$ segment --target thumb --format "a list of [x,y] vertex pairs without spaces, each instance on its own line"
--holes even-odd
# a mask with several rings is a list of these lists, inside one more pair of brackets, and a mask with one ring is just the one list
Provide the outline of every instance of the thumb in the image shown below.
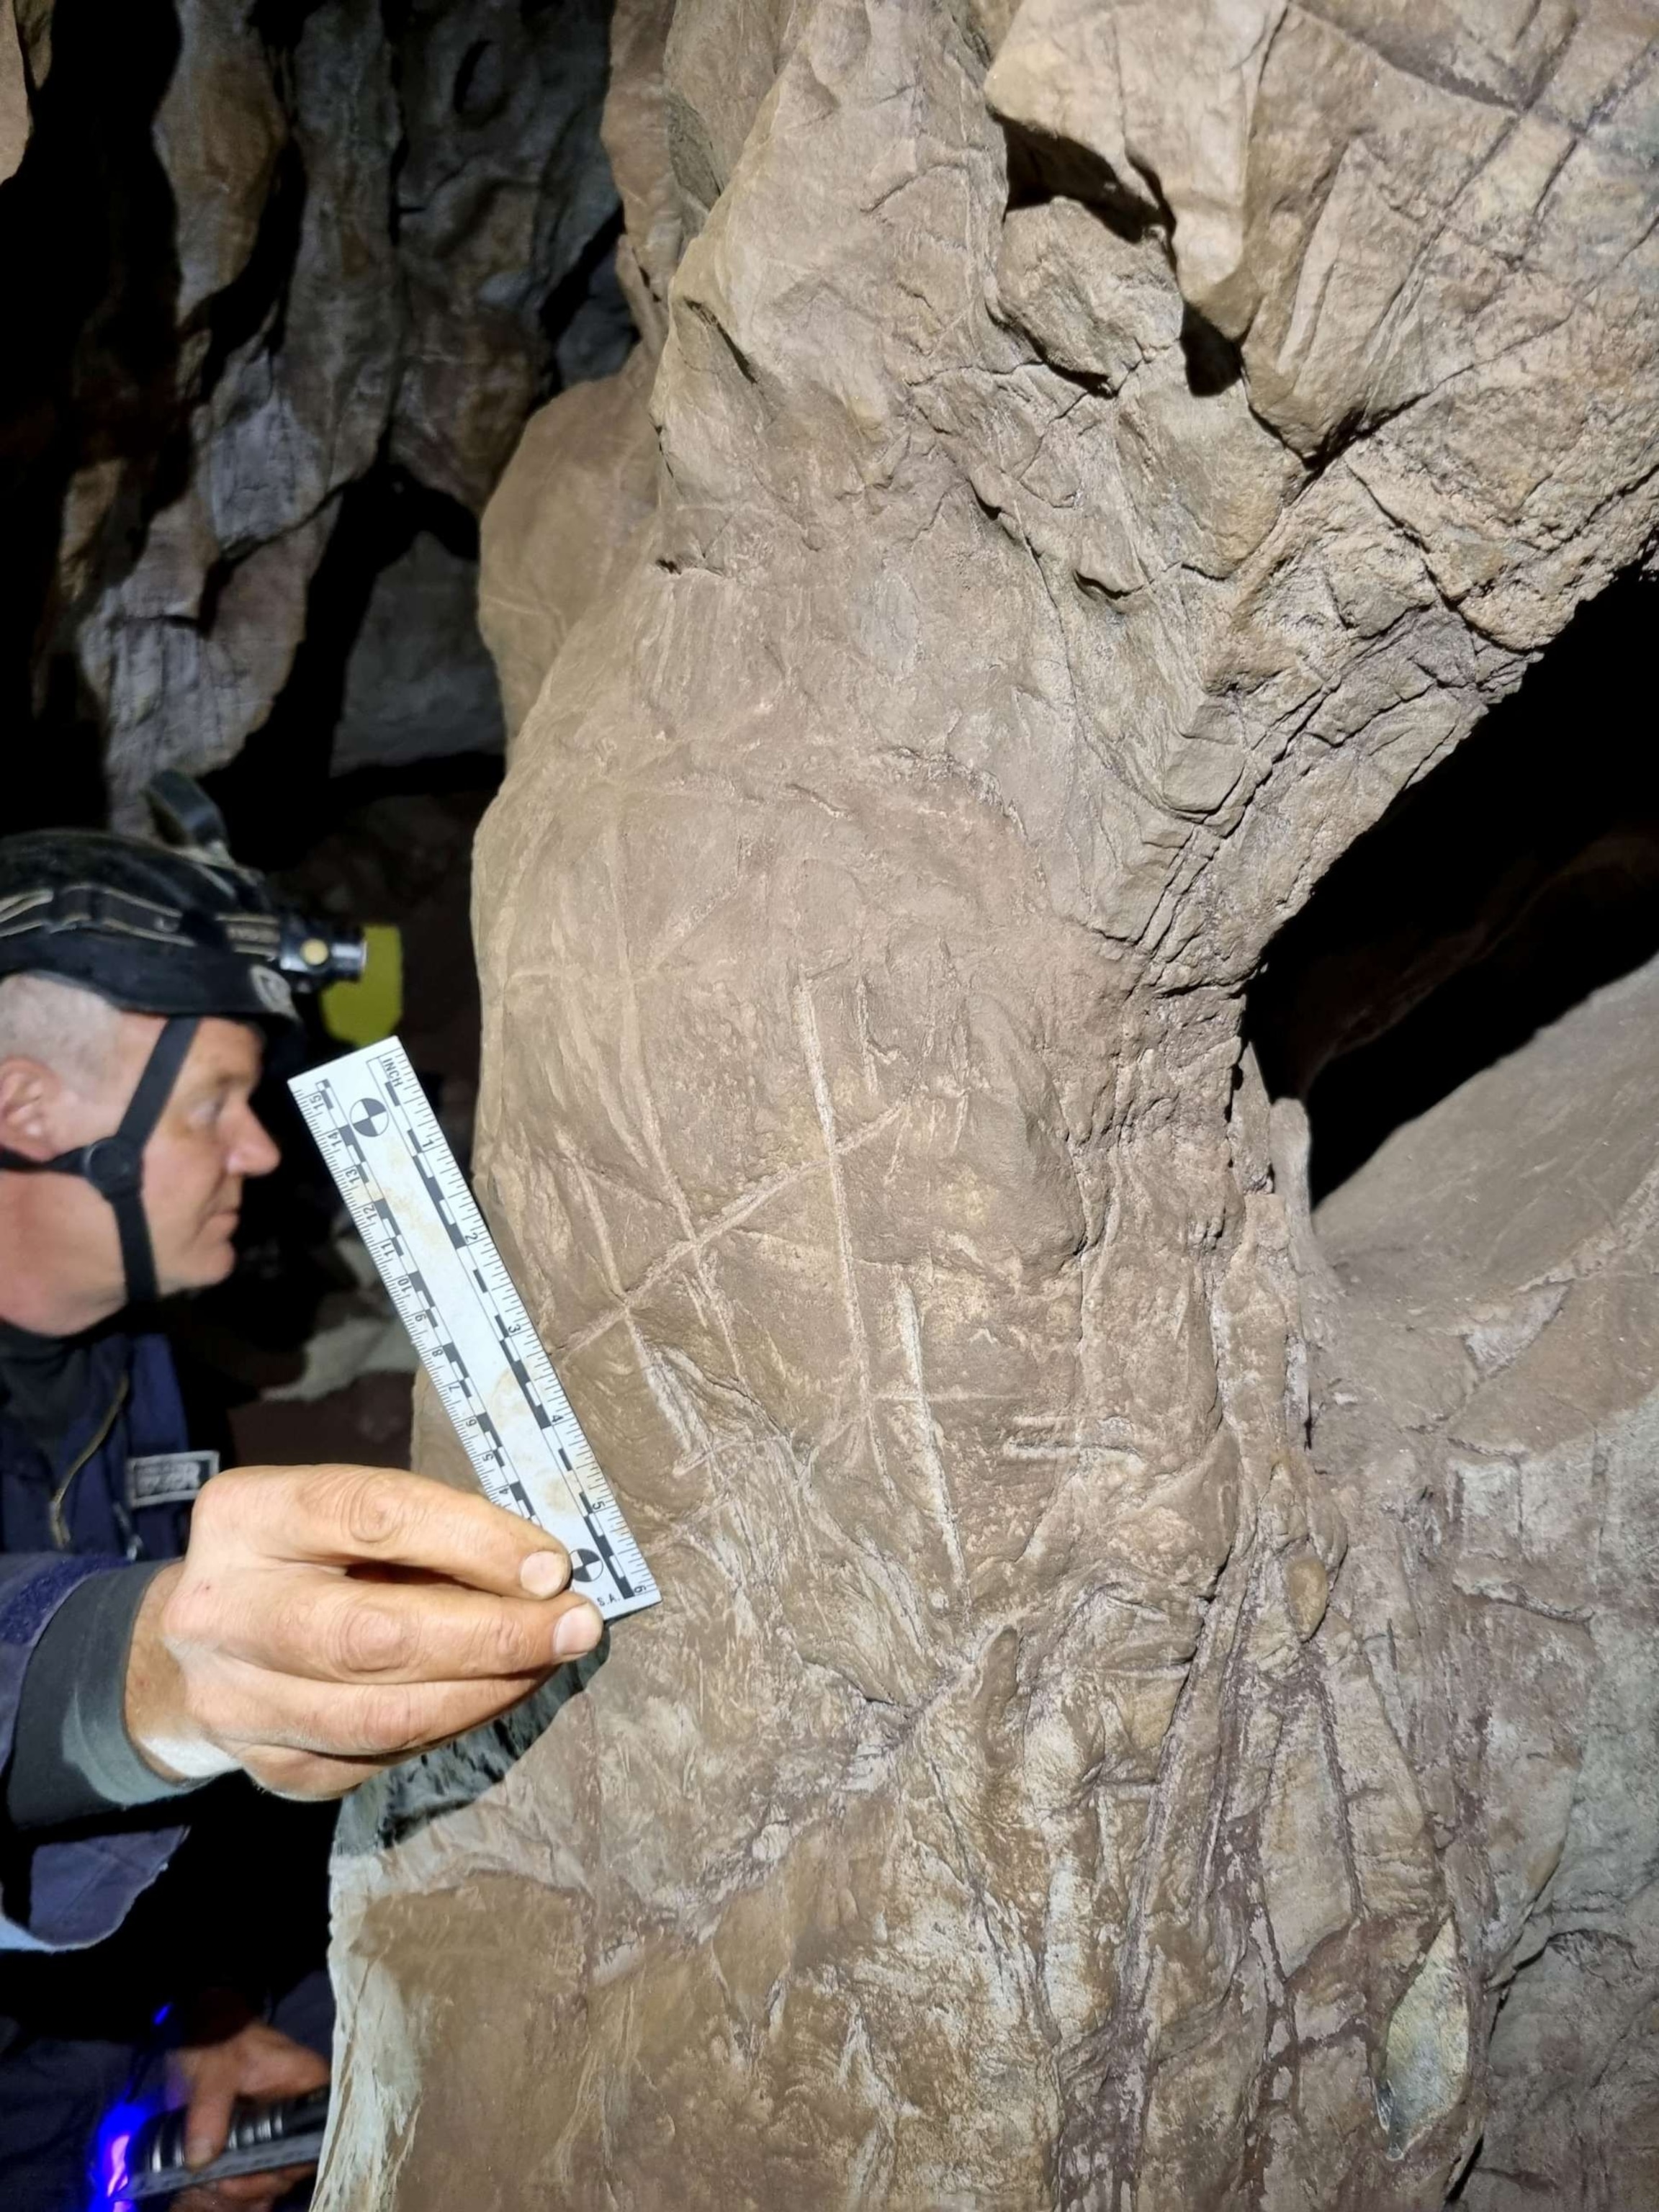
[[209,2066],[203,2069],[192,2089],[186,2119],[185,2152],[186,2165],[194,2171],[208,2164],[222,2152],[228,2139],[235,2093],[234,2083],[229,2070]]

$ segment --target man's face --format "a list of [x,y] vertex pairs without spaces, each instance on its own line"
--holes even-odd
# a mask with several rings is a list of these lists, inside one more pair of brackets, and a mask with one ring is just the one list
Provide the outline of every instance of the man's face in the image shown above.
[[[237,1022],[209,1018],[201,1022],[178,1080],[144,1151],[143,1191],[159,1284],[163,1295],[204,1287],[225,1279],[234,1266],[233,1242],[246,1178],[270,1172],[281,1156],[249,1104],[264,1060],[262,1040],[254,1028]],[[71,1082],[40,1067],[22,1084],[6,1140],[43,1159],[115,1132],[164,1024],[159,1017],[122,1014],[111,1051],[100,1056],[96,1081]],[[123,1303],[123,1279],[113,1210],[82,1178],[53,1176],[32,1179],[31,1200],[52,1210],[45,1239],[52,1273],[77,1296]]]
[[233,1237],[239,1220],[244,1179],[271,1171],[281,1155],[253,1112],[249,1100],[260,1075],[264,1049],[258,1034],[249,1026],[218,1018],[203,1020],[177,1084],[144,1152],[143,1197],[162,1294],[207,1286],[228,1277],[234,1265]]

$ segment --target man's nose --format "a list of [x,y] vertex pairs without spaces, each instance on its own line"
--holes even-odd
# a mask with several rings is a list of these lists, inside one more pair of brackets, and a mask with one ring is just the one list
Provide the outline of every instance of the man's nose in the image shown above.
[[262,1176],[271,1172],[280,1162],[280,1149],[250,1107],[244,1109],[226,1162],[229,1170],[246,1177]]

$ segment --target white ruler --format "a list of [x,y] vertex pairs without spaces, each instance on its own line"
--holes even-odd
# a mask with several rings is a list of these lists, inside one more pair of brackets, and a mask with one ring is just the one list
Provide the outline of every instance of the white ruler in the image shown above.
[[290,1088],[489,1499],[537,1522],[563,1543],[571,1556],[573,1583],[609,1620],[658,1603],[659,1592],[599,1467],[400,1042],[395,1039],[349,1054],[291,1080]]

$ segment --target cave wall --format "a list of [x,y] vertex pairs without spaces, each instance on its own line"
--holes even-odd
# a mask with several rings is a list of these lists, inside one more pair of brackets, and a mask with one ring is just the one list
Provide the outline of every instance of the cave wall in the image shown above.
[[[1574,2154],[1518,2143],[1549,2036],[1493,2040],[1503,1996],[1548,1932],[1565,1822],[1622,1824],[1601,1928],[1607,1958],[1646,1912],[1644,1832],[1611,1778],[1653,1695],[1651,1640],[1615,1632],[1644,1601],[1646,1338],[1626,1383],[1588,1386],[1559,1440],[1580,1472],[1615,1395],[1618,1474],[1562,1483],[1537,1542],[1508,1534],[1555,1464],[1494,1415],[1474,1442],[1416,1437],[1411,1368],[1360,1300],[1342,1308],[1310,1221],[1303,1109],[1271,1099],[1239,1033],[1247,979],[1334,860],[1459,744],[1588,599],[1647,557],[1656,522],[1656,19],[1622,3],[1024,0],[689,0],[620,9],[606,131],[629,228],[620,264],[655,368],[646,422],[615,384],[606,443],[562,399],[534,424],[485,524],[490,639],[527,712],[481,842],[475,910],[486,1010],[480,1189],[665,1595],[542,1719],[394,1775],[348,1808],[334,1884],[344,2043],[322,2204],[423,2206],[1438,2207],[1490,2129],[1510,2147],[1474,2202],[1624,2204],[1617,2141],[1654,2139],[1651,2045],[1601,2076]],[[1534,1272],[1589,1270],[1572,1207],[1495,1284],[1453,1284],[1424,1359],[1520,1299],[1479,1358],[1525,1365]],[[596,548],[560,528],[557,454],[591,487],[634,435],[655,495]],[[1638,1115],[1603,1253],[1635,1254],[1654,1132]],[[1607,1619],[1571,1553],[1613,1552]],[[1346,1420],[1351,1373],[1380,1426]],[[456,1456],[428,1420],[422,1463]]]
[[[618,205],[597,131],[607,69],[605,0],[140,0],[115,12],[75,0],[16,0],[0,28],[0,265],[8,270],[9,338],[0,371],[0,477],[9,519],[0,600],[0,712],[33,814],[138,817],[137,793],[157,767],[218,768],[270,720],[307,636],[313,644],[306,698],[288,702],[326,766],[330,716],[344,708],[344,764],[501,744],[501,714],[475,626],[477,520],[533,407],[558,388],[618,366],[633,335],[611,267]],[[429,524],[375,575],[328,576],[324,562],[349,502],[384,505],[401,486],[427,503]],[[408,665],[412,635],[427,639],[426,665]],[[360,563],[372,534],[359,521],[350,548]]]
[[[1659,964],[1651,963],[1583,1001],[1395,1133],[1300,1225],[1295,1239],[1310,1346],[1314,1455],[1332,1471],[1350,1545],[1340,1591],[1420,1790],[1482,2002],[1449,2070],[1472,2077],[1484,2140],[1459,2200],[1479,2212],[1518,2212],[1522,2206],[1640,2206],[1659,2191],[1659,1948],[1653,1928],[1659,1795],[1659,1621],[1654,1573],[1659,1512],[1659,1300],[1655,1292],[1656,1130],[1659,1128]],[[1310,1933],[1342,1915],[1346,1871],[1328,1833],[1307,1835],[1302,1878]],[[1413,2078],[1383,2112],[1391,2140],[1407,2140],[1424,2118],[1424,2085]]]

